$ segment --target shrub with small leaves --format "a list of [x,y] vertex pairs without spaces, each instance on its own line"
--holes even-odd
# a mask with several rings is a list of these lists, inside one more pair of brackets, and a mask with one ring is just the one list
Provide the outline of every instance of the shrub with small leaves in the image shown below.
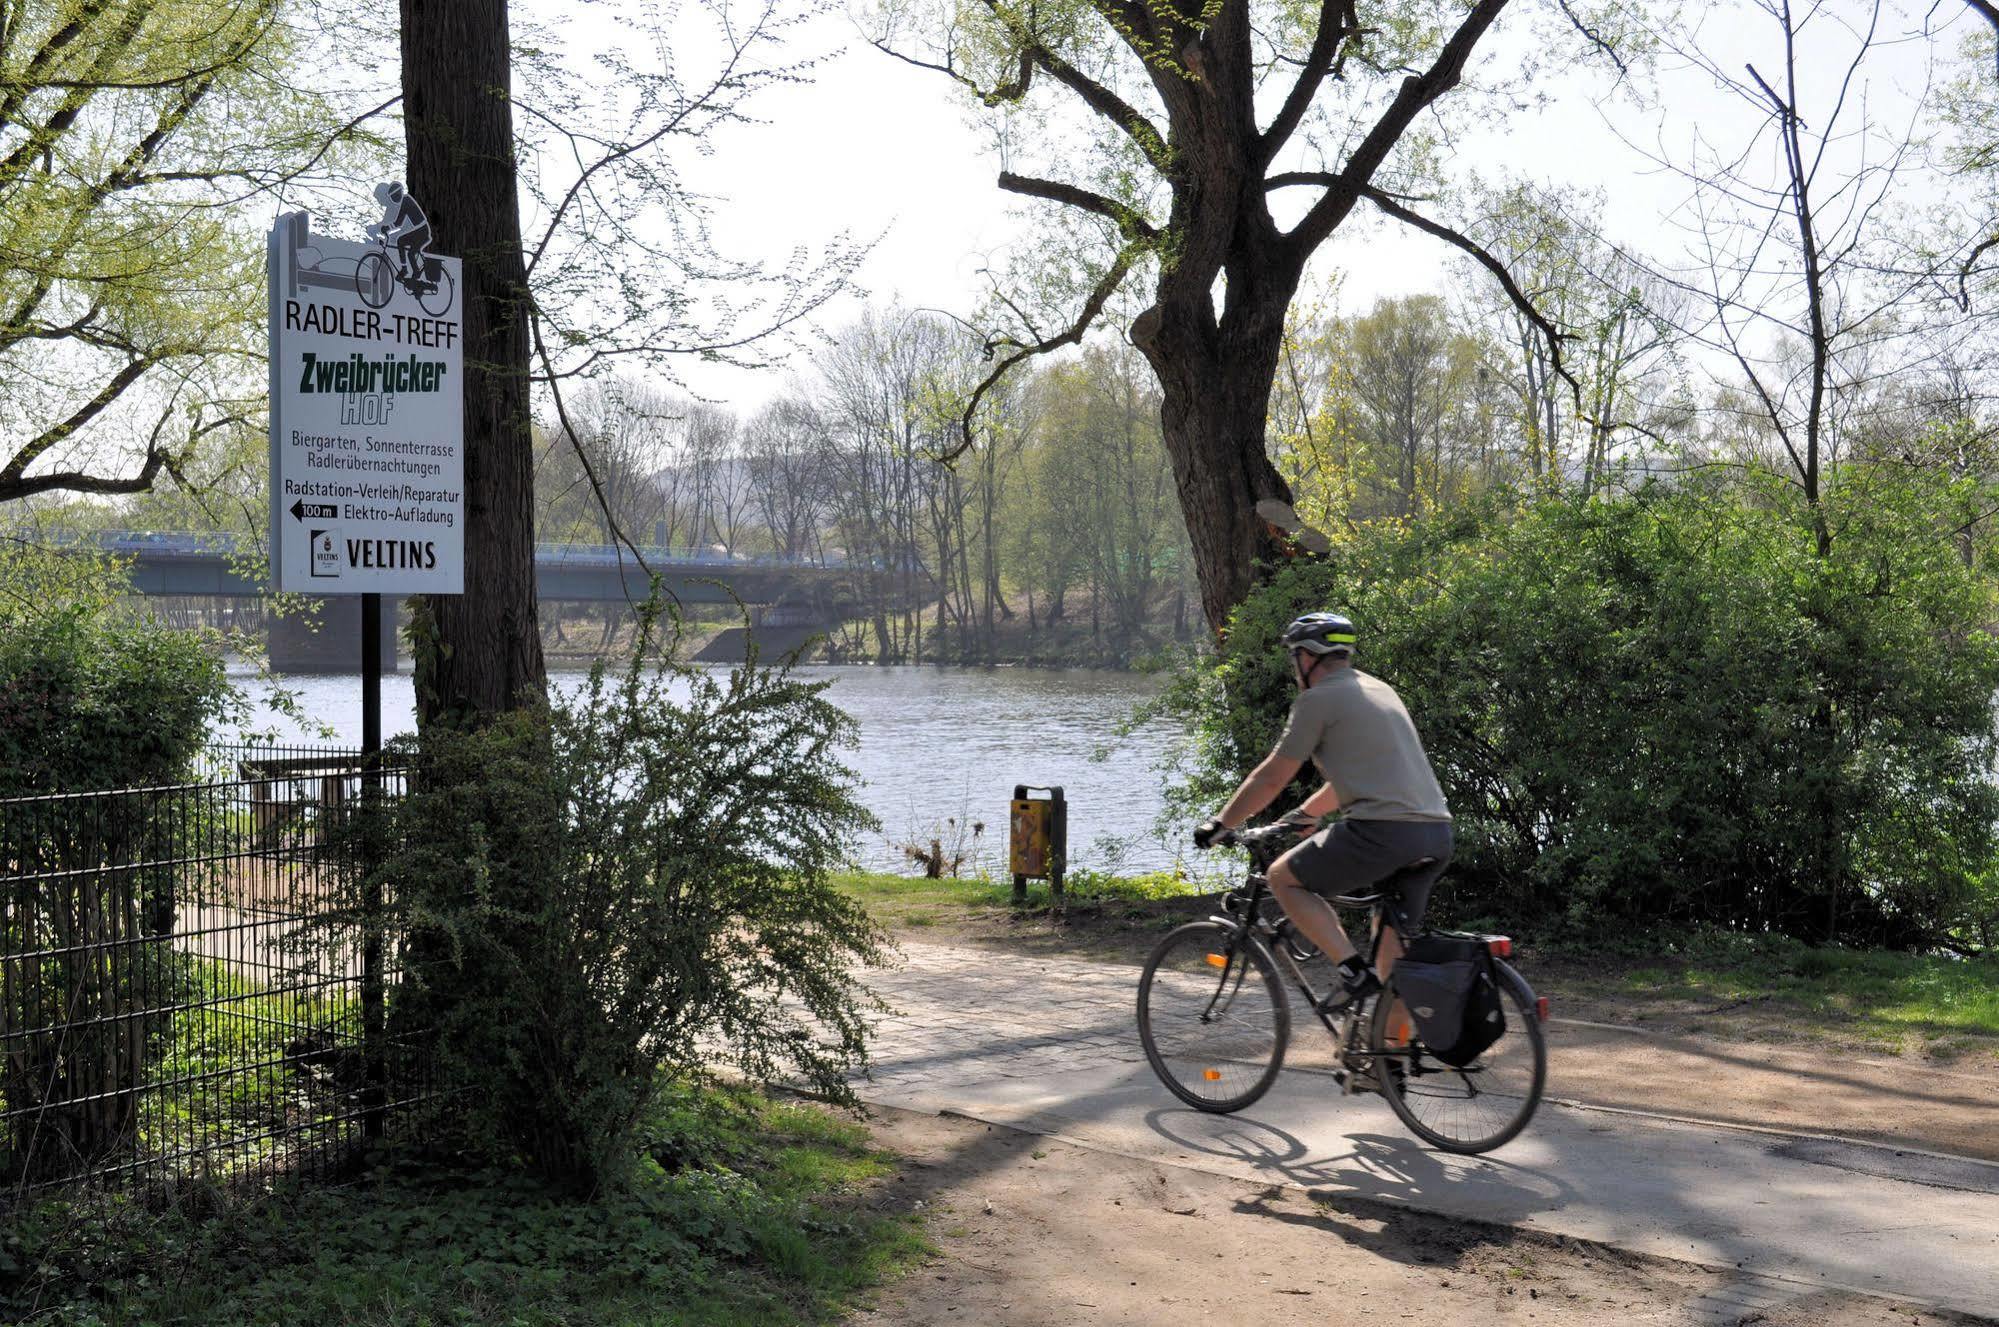
[[433,727],[396,756],[412,770],[408,794],[354,820],[342,844],[375,865],[354,872],[349,918],[372,887],[386,899],[391,928],[408,936],[406,974],[392,995],[394,1024],[424,1043],[469,1147],[500,1151],[559,1183],[586,1190],[617,1183],[637,1154],[633,1133],[662,1066],[684,1073],[723,1063],[756,1080],[791,1079],[849,1103],[848,1076],[865,1065],[867,1014],[877,1006],[857,973],[887,958],[886,935],[828,879],[854,834],[873,825],[837,752],[853,721],[823,697],[824,686],[756,661],[723,673],[681,665],[657,608],[646,609],[632,659],[615,673],[600,663],[581,690],[544,711],[514,714],[473,733]]

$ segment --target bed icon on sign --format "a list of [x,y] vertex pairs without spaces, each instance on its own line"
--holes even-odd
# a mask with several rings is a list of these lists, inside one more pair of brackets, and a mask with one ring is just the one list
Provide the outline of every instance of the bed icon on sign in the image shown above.
[[311,576],[318,578],[337,578],[342,574],[336,535],[332,530],[312,530],[310,534],[311,550]]

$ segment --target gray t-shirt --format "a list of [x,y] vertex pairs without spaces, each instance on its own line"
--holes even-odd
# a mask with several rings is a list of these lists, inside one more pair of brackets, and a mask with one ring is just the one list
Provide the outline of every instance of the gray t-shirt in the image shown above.
[[1399,821],[1451,821],[1451,815],[1411,719],[1395,691],[1383,681],[1350,667],[1338,668],[1296,698],[1287,727],[1276,748],[1277,755],[1302,761],[1309,756],[1334,790],[1347,817],[1358,820]]

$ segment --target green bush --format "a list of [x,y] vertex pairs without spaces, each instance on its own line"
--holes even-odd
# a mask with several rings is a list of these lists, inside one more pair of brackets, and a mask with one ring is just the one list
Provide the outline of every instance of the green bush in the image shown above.
[[856,971],[885,960],[886,939],[862,908],[829,883],[852,834],[872,824],[835,749],[852,724],[814,685],[756,662],[723,674],[683,667],[661,648],[653,614],[645,616],[633,660],[615,675],[599,664],[585,687],[545,712],[516,714],[475,733],[433,727],[399,754],[413,772],[410,794],[383,807],[384,825],[357,819],[343,846],[378,853],[375,869],[353,873],[359,889],[378,888],[390,902],[390,928],[410,935],[408,972],[392,998],[396,1025],[422,1036],[466,1146],[584,1191],[618,1183],[636,1155],[632,1137],[662,1065],[685,1072],[724,1062],[754,1079],[796,1078],[837,1100],[852,1102],[846,1075],[865,1065],[865,1015],[874,1006]]
[[120,622],[90,605],[77,605],[54,614],[0,624],[0,797],[171,783],[183,779],[231,695],[221,660],[207,637],[146,621]]
[[[137,1087],[160,1046],[136,1011],[157,1007],[173,993],[178,972],[160,945],[134,942],[172,933],[177,901],[175,861],[193,827],[189,814],[142,794],[87,799],[0,800],[0,872],[10,876],[0,952],[38,956],[19,964],[0,1001],[0,1025],[11,1051],[0,1065],[0,1099],[25,1114],[0,1142],[0,1179],[11,1182],[65,1173],[78,1164],[119,1155],[133,1147],[141,1127]],[[221,664],[202,637],[144,622],[116,623],[105,599],[88,598],[43,612],[0,612],[0,799],[182,782],[230,694]],[[0,559],[0,584],[25,594],[10,577],[21,561]],[[24,1033],[57,1025],[70,1027],[61,1038]],[[79,1001],[93,1017],[78,1019]]]
[[1704,922],[1827,938],[1914,945],[1973,933],[1990,914],[1995,812],[1993,698],[1999,683],[1989,583],[1945,533],[1963,521],[1972,495],[1963,487],[1848,468],[1834,491],[1832,553],[1818,558],[1802,506],[1783,485],[1649,487],[1628,497],[1589,500],[1504,494],[1412,526],[1365,527],[1329,560],[1290,564],[1236,613],[1218,658],[1179,680],[1173,701],[1194,720],[1195,746],[1183,802],[1206,808],[1274,742],[1293,692],[1275,638],[1296,613],[1326,606],[1350,612],[1361,629],[1360,666],[1396,685],[1416,720],[1456,816],[1459,848],[1448,905],[1463,914]]

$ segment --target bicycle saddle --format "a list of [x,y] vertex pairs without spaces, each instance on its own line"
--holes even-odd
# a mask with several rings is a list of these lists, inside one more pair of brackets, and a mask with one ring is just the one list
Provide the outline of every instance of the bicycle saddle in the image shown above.
[[1402,883],[1411,877],[1437,865],[1438,858],[1426,856],[1415,860],[1399,868],[1383,879],[1370,893],[1337,896],[1329,901],[1336,907],[1360,907],[1369,906],[1377,902],[1386,894],[1398,892]]

